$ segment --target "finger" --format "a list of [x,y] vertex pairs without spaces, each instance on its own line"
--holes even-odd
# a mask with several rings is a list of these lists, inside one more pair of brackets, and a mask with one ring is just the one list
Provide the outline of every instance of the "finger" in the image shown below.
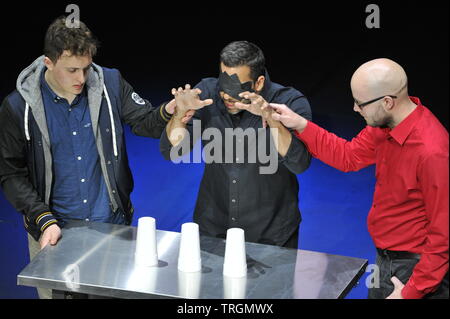
[[192,116],[186,116],[182,119],[182,123],[185,124],[186,124],[191,120]]
[[241,98],[245,96],[247,96],[251,94],[251,92],[247,91],[240,93],[239,95]]
[[250,99],[254,99],[259,97],[261,96],[253,92],[249,92],[247,91],[242,93],[241,94],[240,93],[240,97],[241,95],[242,94],[243,97],[248,97]]
[[192,87],[188,84],[186,84],[185,87],[186,90],[190,90],[191,88]]
[[248,110],[250,106],[249,104],[245,104],[240,102],[236,102],[234,105],[236,108],[244,110]]
[[206,99],[208,100],[201,101],[204,107],[205,106],[213,104],[213,99]]
[[178,89],[178,93],[183,93],[183,90],[180,86]]
[[201,90],[197,88],[195,91],[196,94],[200,95],[202,92]]
[[284,110],[284,105],[280,104],[273,103],[269,103],[269,107],[270,107],[276,111],[280,113]]
[[195,114],[195,110],[188,110],[185,115],[186,116],[190,116],[191,117]]
[[171,91],[172,95],[174,95],[174,97],[177,93],[177,91],[174,87]]
[[52,246],[56,245],[56,242],[57,244],[59,238],[56,236],[52,236],[51,241],[50,239],[50,243]]
[[40,248],[41,250],[47,246],[49,242],[49,239],[47,237],[43,237],[42,239],[41,237],[40,244]]
[[397,277],[393,276],[391,279],[391,281],[394,285],[394,287],[398,288],[403,286],[403,284]]

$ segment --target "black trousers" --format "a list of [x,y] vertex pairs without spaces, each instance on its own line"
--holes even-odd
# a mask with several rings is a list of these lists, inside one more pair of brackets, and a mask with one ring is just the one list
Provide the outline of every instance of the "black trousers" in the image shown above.
[[298,249],[299,230],[299,228],[298,227],[297,229],[290,237],[287,241],[282,247]]
[[[379,268],[380,280],[380,288],[369,288],[368,299],[384,299],[392,293],[394,289],[391,279],[394,276],[398,278],[403,284],[406,284],[412,274],[414,267],[418,263],[419,259],[393,259],[388,256],[381,255],[377,253],[376,263]],[[437,290],[424,296],[424,299],[449,299],[449,273],[447,273]]]

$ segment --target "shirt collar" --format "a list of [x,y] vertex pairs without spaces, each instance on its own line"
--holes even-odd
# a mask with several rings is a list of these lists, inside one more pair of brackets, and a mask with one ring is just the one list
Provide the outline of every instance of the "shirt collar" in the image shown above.
[[410,100],[417,105],[416,109],[410,114],[392,130],[389,133],[390,136],[402,146],[410,134],[423,113],[423,106],[419,98],[415,97],[410,97]]

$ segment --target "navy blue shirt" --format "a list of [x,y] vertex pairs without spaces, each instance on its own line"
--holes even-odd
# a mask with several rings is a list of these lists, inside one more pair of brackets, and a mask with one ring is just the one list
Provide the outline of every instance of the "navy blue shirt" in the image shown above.
[[95,138],[93,132],[86,88],[70,104],[67,100],[56,95],[45,81],[45,68],[41,75],[41,89],[51,144],[54,177],[51,194],[50,205],[53,214],[59,219],[65,220],[72,219],[87,219],[91,221],[113,223],[124,224],[122,214],[113,214],[110,205],[110,201],[101,168]]

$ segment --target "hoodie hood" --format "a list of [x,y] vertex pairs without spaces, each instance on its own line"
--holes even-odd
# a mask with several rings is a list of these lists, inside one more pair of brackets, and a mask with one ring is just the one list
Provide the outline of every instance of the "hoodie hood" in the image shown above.
[[[16,83],[16,87],[18,91],[24,99],[30,106],[32,109],[38,105],[36,104],[42,104],[42,101],[40,87],[40,77],[41,73],[45,67],[44,60],[45,56],[40,56],[29,66],[22,71],[19,76]],[[89,73],[86,85],[92,90],[98,90],[102,92],[104,80],[102,68],[92,62],[92,67]]]

